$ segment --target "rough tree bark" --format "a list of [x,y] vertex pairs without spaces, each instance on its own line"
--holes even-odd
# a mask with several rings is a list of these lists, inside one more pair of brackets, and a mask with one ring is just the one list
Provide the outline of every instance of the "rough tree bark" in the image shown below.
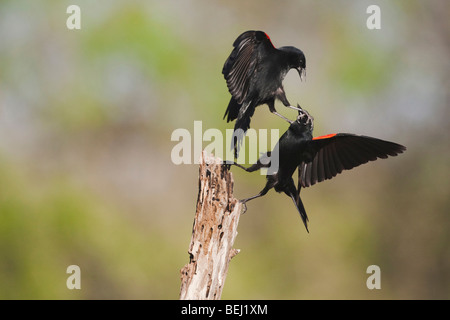
[[193,226],[191,241],[188,252],[190,257],[190,262],[181,269],[181,283],[180,300],[196,300],[200,299],[215,300],[220,299],[227,274],[230,260],[240,251],[232,248],[237,234],[238,224],[243,205],[233,196],[233,181],[232,174],[221,165],[222,159],[207,155],[203,150],[199,171],[199,190],[195,218]]

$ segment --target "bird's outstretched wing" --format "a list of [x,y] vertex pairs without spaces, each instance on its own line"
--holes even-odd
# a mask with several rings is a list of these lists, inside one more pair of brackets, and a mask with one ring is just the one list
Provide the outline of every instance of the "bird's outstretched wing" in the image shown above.
[[344,170],[349,170],[360,165],[380,158],[384,159],[390,156],[395,156],[406,150],[406,147],[392,142],[381,140],[376,138],[345,133],[339,133],[314,138],[308,142],[313,154],[312,162],[302,162],[298,167],[298,191],[303,187],[308,187],[325,180],[333,178]]
[[238,104],[242,104],[248,92],[250,80],[255,72],[257,67],[261,60],[261,53],[266,50],[275,50],[267,34],[261,31],[246,31],[237,38],[233,44],[234,48],[224,65],[222,72],[226,80],[229,91]]

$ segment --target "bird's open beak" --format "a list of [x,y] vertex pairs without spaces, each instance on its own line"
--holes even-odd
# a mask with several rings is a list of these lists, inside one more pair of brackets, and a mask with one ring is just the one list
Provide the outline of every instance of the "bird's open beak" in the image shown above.
[[299,67],[296,69],[298,72],[301,80],[303,80],[303,78],[306,78],[306,68]]

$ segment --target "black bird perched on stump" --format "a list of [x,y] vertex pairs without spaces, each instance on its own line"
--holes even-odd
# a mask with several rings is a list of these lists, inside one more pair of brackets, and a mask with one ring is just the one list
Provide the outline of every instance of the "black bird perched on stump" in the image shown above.
[[232,96],[224,116],[228,122],[236,119],[234,137],[235,158],[238,153],[238,142],[241,142],[250,126],[250,120],[254,113],[256,107],[263,104],[267,104],[270,111],[287,121],[290,121],[275,110],[275,99],[279,99],[286,107],[299,110],[295,107],[291,106],[285,95],[282,82],[290,69],[297,69],[301,79],[305,72],[306,64],[305,57],[302,51],[294,47],[290,46],[275,48],[267,34],[261,31],[246,31],[237,38],[233,44],[234,48],[224,65],[222,72],[226,80],[229,91]]
[[[291,198],[297,209],[308,232],[308,218],[300,196],[301,189],[322,181],[333,178],[344,170],[349,170],[360,165],[380,158],[384,159],[390,156],[395,156],[406,150],[405,146],[371,137],[346,133],[331,134],[313,138],[313,119],[306,110],[301,110],[295,122],[291,121],[290,127],[281,137],[273,151],[263,155],[252,167],[246,168],[236,163],[233,164],[249,172],[255,171],[263,167],[269,168],[266,178],[267,182],[261,193],[240,201],[244,203],[250,200],[265,195],[272,187],[278,192],[283,192]],[[292,176],[298,168],[298,187],[296,188]],[[278,166],[271,166],[271,162],[278,160]]]

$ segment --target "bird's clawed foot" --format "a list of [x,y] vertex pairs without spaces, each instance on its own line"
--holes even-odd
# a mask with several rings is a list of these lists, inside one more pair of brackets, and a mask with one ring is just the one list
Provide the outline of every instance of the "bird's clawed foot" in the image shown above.
[[298,104],[297,105],[297,110],[299,111],[299,115],[306,115],[307,117],[312,119],[313,120],[315,119],[310,115],[308,111],[304,109]]
[[246,213],[247,209],[246,201],[247,203],[246,199],[238,201],[242,204],[242,209],[241,214],[242,214]]
[[234,164],[227,161],[222,161],[222,164],[221,165],[223,170],[225,171],[229,171],[231,169],[231,165]]
[[314,120],[314,118],[304,109],[303,109],[298,105],[301,111],[299,111],[299,115],[297,117],[297,121],[308,125],[313,126]]
[[294,121],[290,120],[277,112],[278,111],[271,111],[272,113],[278,116],[284,120],[290,123],[290,124],[294,123],[292,122]]
[[[297,103],[297,107],[291,106],[286,106],[290,108],[298,111],[299,115],[297,118],[297,120],[302,118],[306,116],[307,120],[306,122],[310,122],[312,124],[314,120],[314,118],[304,109]],[[291,124],[294,121],[290,121]]]

